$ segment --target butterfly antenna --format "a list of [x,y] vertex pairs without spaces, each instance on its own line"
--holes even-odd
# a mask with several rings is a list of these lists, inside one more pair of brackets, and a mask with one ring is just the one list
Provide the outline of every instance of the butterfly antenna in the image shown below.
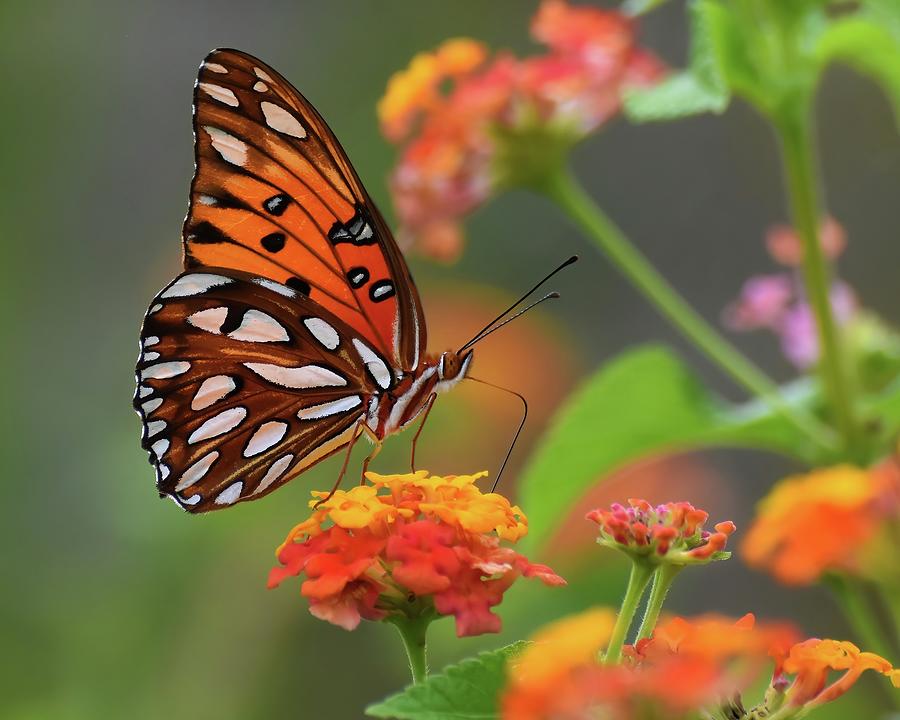
[[528,404],[526,398],[521,394],[513,390],[470,376],[466,376],[465,380],[470,380],[502,391],[515,396],[522,402],[523,408],[523,414],[511,444],[496,476],[491,488],[491,493],[495,492],[503,473],[526,422],[528,411]]
[[555,291],[544,296],[530,304],[513,315],[494,325],[485,332],[484,331],[457,351],[459,353],[479,342],[501,328],[519,317],[543,302],[552,299],[558,299],[561,295]]
[[573,255],[558,266],[529,290],[521,296],[518,300],[492,320],[485,326],[469,341],[460,349],[460,352],[474,343],[487,331],[507,314],[512,311],[526,299],[546,282],[564,268],[576,262],[579,258],[577,255]]

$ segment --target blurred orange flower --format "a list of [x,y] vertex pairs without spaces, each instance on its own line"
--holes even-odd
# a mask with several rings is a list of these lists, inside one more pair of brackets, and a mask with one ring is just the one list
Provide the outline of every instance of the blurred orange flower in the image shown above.
[[433,52],[416,55],[407,68],[393,75],[377,108],[384,136],[401,146],[401,158],[391,180],[392,191],[402,227],[401,238],[413,239],[424,252],[439,259],[453,260],[462,248],[461,218],[488,199],[502,179],[498,167],[498,128],[513,130],[535,125],[553,130],[567,147],[595,130],[619,110],[623,86],[653,82],[663,70],[656,58],[636,46],[634,21],[617,12],[588,7],[573,7],[563,0],[544,0],[532,22],[532,35],[549,49],[546,54],[520,60],[505,52],[490,58],[484,46],[470,39],[449,40]]
[[892,458],[869,471],[844,464],[784,479],[759,503],[757,516],[741,546],[744,559],[752,566],[769,571],[782,582],[795,585],[815,583],[826,572],[866,574],[877,553],[872,553],[872,542],[889,521],[895,520],[899,509],[900,473],[896,463]]
[[502,601],[503,594],[518,577],[536,577],[549,585],[562,585],[566,582],[545,565],[533,564],[512,549],[500,546],[500,539],[516,541],[527,532],[527,520],[519,508],[497,493],[482,493],[474,483],[487,474],[438,477],[421,471],[404,475],[367,474],[369,484],[335,492],[329,499],[327,493],[313,492],[312,516],[294,528],[276,552],[280,565],[270,571],[269,588],[277,586],[288,577],[306,574],[300,593],[309,600],[311,614],[350,630],[363,619],[378,620],[413,611],[455,616],[459,636],[500,631],[500,618],[490,610]]
[[586,518],[597,523],[600,529],[598,543],[622,550],[630,555],[654,559],[665,558],[666,562],[673,564],[696,564],[729,557],[724,551],[728,538],[735,530],[734,522],[728,521],[717,523],[712,532],[703,529],[709,514],[686,502],[671,502],[656,506],[643,499],[629,499],[627,507],[615,502],[609,509],[598,508],[589,512]]

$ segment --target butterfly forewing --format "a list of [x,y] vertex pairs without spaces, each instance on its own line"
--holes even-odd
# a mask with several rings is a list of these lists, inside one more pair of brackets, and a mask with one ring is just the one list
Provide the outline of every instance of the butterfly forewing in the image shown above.
[[276,71],[249,55],[233,50],[214,50],[202,64],[195,90],[194,117],[196,169],[184,234],[186,268],[218,266],[252,273],[290,286],[344,321],[403,372],[417,368],[426,343],[424,319],[416,290],[402,256],[383,219],[369,197],[338,142],[314,108]]
[[157,471],[158,488],[192,513],[212,510],[266,494],[317,461],[347,445],[376,401],[376,394],[391,387],[395,379],[388,362],[361,333],[305,295],[277,282],[227,268],[207,268],[182,274],[153,300],[142,330],[135,405],[144,423],[143,442]]

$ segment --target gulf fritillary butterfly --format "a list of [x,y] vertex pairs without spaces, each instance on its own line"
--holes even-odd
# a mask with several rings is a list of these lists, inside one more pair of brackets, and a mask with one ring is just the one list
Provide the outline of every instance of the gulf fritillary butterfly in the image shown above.
[[195,172],[183,234],[184,271],[154,298],[143,321],[134,405],[143,423],[142,446],[148,450],[160,493],[194,514],[219,509],[268,494],[309,467],[367,435],[377,445],[430,409],[436,394],[451,388],[466,376],[472,361],[471,345],[492,330],[490,325],[459,351],[426,356],[426,325],[417,291],[399,248],[333,133],[310,103],[276,71],[247,53],[229,49],[212,51],[201,65],[194,93]]

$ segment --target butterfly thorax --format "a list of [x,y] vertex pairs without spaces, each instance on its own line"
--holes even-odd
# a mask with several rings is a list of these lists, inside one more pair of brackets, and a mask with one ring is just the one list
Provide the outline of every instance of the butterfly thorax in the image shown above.
[[472,354],[471,350],[461,355],[453,351],[448,351],[441,354],[426,356],[423,363],[413,372],[402,377],[391,390],[373,397],[370,402],[367,423],[376,436],[381,439],[406,427],[428,406],[433,395],[447,391],[460,382],[466,375],[471,364]]

